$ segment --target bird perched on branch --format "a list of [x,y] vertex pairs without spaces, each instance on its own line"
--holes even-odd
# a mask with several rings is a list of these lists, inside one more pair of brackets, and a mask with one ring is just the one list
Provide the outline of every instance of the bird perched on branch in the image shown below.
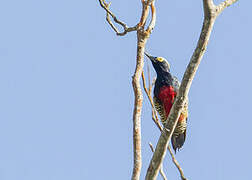
[[[159,114],[161,118],[162,123],[164,124],[169,114],[179,89],[180,83],[178,79],[170,73],[170,66],[167,60],[162,57],[154,57],[146,53],[144,54],[150,59],[155,70],[157,74],[157,78],[155,82],[154,91],[154,95],[153,99],[155,107]],[[180,115],[178,122],[172,136],[171,140],[174,151],[179,150],[183,145],[185,141],[186,135],[187,120],[188,114],[188,98],[187,100]]]

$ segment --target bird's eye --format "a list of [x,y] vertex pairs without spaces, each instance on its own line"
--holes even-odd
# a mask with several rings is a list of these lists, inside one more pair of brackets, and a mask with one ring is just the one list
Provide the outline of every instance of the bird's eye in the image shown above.
[[156,60],[160,62],[163,62],[164,60],[165,59],[161,57],[157,57]]

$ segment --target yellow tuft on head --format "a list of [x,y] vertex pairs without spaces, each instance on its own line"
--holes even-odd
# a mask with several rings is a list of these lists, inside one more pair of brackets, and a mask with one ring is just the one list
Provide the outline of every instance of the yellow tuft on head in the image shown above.
[[162,61],[166,60],[162,57],[157,57],[156,60],[160,62],[164,62]]

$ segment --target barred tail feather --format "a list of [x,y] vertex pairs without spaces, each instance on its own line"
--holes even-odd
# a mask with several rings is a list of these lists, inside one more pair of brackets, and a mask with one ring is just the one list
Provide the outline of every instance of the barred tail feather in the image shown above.
[[185,129],[184,133],[176,135],[174,133],[171,139],[172,145],[172,146],[176,154],[176,152],[177,148],[178,150],[179,152],[179,150],[183,145],[185,141],[186,137],[186,131]]

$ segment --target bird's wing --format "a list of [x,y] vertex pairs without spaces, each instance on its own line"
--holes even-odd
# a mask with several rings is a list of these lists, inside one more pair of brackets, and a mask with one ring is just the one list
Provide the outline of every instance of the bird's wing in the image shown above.
[[166,115],[165,110],[163,104],[158,98],[154,97],[153,99],[155,107],[155,108],[159,114],[161,119],[161,122],[164,123],[166,119]]
[[[174,89],[178,94],[178,92],[179,88],[181,83],[180,82],[176,76],[173,76],[173,81],[172,81]],[[186,99],[186,101],[184,106],[183,111],[187,113],[188,109],[188,105],[189,101],[187,96]]]

